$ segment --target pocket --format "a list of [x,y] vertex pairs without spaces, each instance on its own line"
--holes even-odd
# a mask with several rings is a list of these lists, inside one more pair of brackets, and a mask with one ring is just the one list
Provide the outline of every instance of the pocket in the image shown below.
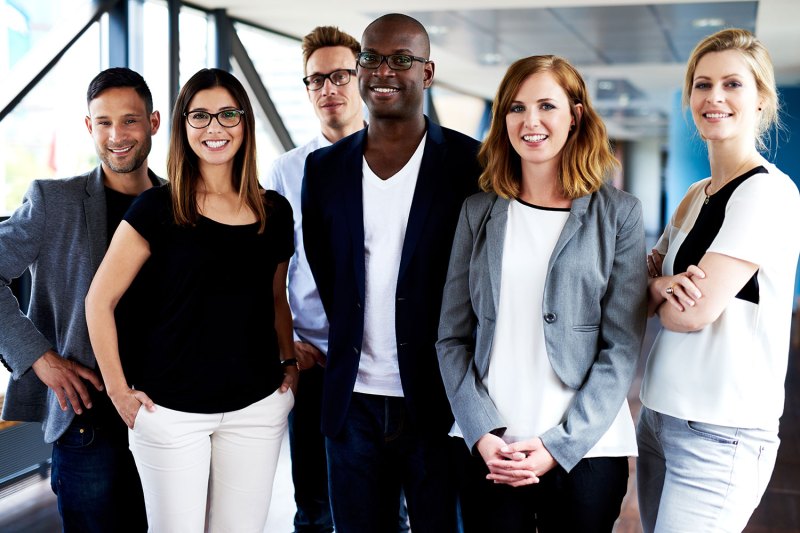
[[61,436],[56,440],[56,444],[60,447],[64,448],[75,449],[90,446],[95,440],[95,428],[90,424],[74,421]]
[[142,418],[142,412],[144,408],[144,404],[140,404],[133,421],[133,426],[130,430],[135,430],[139,427],[139,423]]
[[691,433],[705,440],[722,444],[730,445],[734,446],[738,445],[739,428],[733,427],[723,426],[694,421],[687,421],[686,423],[688,428]]

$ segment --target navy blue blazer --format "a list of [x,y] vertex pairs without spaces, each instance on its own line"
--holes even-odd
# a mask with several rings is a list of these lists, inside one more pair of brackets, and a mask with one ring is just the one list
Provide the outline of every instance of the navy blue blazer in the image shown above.
[[[442,382],[435,348],[442,296],[452,244],[461,206],[466,197],[477,191],[477,180],[481,170],[477,161],[478,141],[433,123],[426,116],[427,134],[426,143],[408,220],[395,294],[385,296],[395,298],[396,314],[395,323],[400,375],[406,403],[412,420],[422,429],[449,432],[453,417]],[[330,324],[328,357],[323,394],[322,431],[327,436],[335,436],[342,428],[357,376],[363,337],[365,280],[365,263],[362,188],[362,166],[367,130],[363,129],[331,146],[312,152],[306,160],[302,197],[303,234],[307,256]]]

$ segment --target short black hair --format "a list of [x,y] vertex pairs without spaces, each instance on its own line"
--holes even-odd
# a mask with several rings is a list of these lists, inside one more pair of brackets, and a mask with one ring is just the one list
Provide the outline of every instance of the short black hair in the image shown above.
[[105,90],[113,88],[133,88],[145,103],[147,113],[150,114],[153,110],[153,104],[152,95],[149,88],[144,79],[140,74],[128,68],[122,67],[113,67],[100,72],[90,83],[87,92],[87,106]]

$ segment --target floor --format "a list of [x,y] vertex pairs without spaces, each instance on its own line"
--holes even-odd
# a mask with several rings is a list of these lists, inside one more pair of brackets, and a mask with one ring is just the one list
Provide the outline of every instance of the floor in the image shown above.
[[[790,360],[786,384],[787,395],[784,415],[781,421],[781,446],[776,467],[764,498],[745,529],[745,533],[800,533],[800,332],[795,332],[795,344],[790,354]],[[12,495],[0,499],[0,531],[7,533],[54,533],[60,530],[54,495],[50,492],[48,480],[30,479],[28,487]],[[291,533],[294,508],[287,439],[284,443],[278,468],[269,519],[264,533]],[[641,527],[639,522],[635,483],[635,464],[632,459],[630,463],[631,474],[628,493],[624,500],[621,514],[615,527],[615,533],[641,533]],[[640,406],[638,396],[641,374],[641,367],[637,379],[632,388],[629,400],[636,420]],[[657,323],[651,321],[648,327],[643,354],[647,353],[657,331]]]

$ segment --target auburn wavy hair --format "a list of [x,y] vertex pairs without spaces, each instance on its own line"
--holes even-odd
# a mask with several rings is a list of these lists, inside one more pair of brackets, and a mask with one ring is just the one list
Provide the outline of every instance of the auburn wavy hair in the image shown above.
[[241,123],[244,129],[243,143],[234,158],[233,171],[233,187],[238,193],[240,204],[248,206],[256,216],[259,224],[259,234],[265,230],[267,216],[263,196],[260,191],[257,168],[254,113],[248,96],[242,84],[232,74],[220,69],[213,68],[199,70],[185,84],[179,94],[173,111],[171,132],[167,162],[167,172],[170,184],[175,224],[182,226],[192,226],[196,224],[199,216],[197,197],[197,188],[200,177],[198,157],[189,145],[186,128],[189,127],[184,113],[188,111],[190,102],[197,93],[203,90],[219,87],[226,89],[244,112]]
[[[558,178],[564,194],[567,198],[573,199],[598,191],[612,169],[619,164],[613,155],[604,124],[591,105],[584,81],[576,69],[566,59],[552,55],[537,55],[518,60],[509,67],[498,89],[492,108],[492,120],[488,134],[481,146],[478,157],[484,169],[479,179],[480,186],[485,191],[494,192],[504,198],[514,198],[519,195],[522,176],[520,157],[512,147],[506,125],[506,117],[521,86],[529,76],[542,72],[550,72],[567,95],[575,126],[570,132],[561,153]],[[576,104],[582,104],[582,113],[576,112]]]

